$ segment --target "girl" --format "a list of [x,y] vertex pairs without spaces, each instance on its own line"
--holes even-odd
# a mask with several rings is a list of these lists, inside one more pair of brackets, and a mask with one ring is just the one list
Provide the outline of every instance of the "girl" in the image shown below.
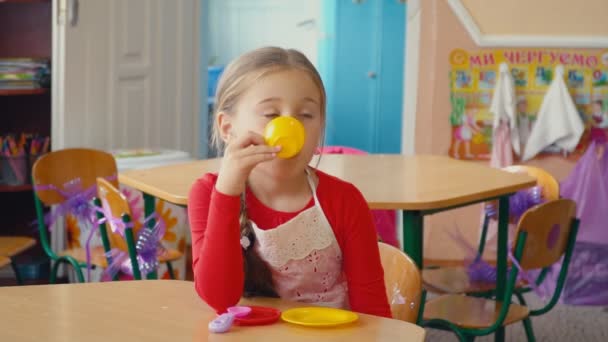
[[478,110],[473,108],[468,110],[467,110],[463,118],[463,122],[461,126],[455,131],[455,135],[454,154],[455,158],[460,159],[459,151],[461,143],[465,142],[464,143],[464,148],[465,152],[464,157],[466,159],[473,159],[475,156],[471,153],[471,149],[470,145],[474,133],[481,133],[481,128],[475,123],[475,115]]
[[[298,51],[270,47],[256,50],[241,56],[227,67],[218,84],[213,140],[223,148],[224,154],[218,174],[205,174],[191,188],[188,207],[192,233],[195,287],[200,296],[219,313],[236,304],[242,296],[277,296],[289,300],[348,309],[387,317],[391,315],[387,300],[372,216],[365,200],[354,186],[308,166],[322,139],[325,122],[325,91],[319,75],[312,64]],[[306,131],[305,145],[299,154],[290,159],[277,158],[276,153],[281,149],[265,145],[261,135],[267,122],[280,115],[289,115],[301,121]]]

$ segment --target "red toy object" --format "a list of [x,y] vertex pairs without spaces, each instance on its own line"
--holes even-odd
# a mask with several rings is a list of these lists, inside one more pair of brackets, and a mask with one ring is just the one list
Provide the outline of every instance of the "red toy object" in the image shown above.
[[267,325],[277,322],[279,320],[281,313],[280,311],[274,308],[268,307],[254,306],[250,306],[251,311],[246,317],[238,318],[235,317],[234,322],[237,325],[244,326]]

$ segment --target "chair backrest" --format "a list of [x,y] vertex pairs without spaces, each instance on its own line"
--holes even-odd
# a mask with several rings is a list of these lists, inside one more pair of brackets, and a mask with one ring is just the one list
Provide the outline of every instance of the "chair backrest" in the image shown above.
[[527,233],[527,237],[525,243],[523,253],[520,262],[522,269],[538,269],[548,267],[552,265],[560,259],[566,250],[575,219],[576,211],[576,203],[568,199],[558,199],[541,204],[530,209],[524,213],[519,222],[518,227],[518,232],[523,231]]
[[[116,161],[111,154],[101,151],[90,149],[65,149],[46,154],[36,161],[33,166],[32,175],[34,185],[52,185],[58,188],[62,189],[65,184],[76,179],[80,179],[81,185],[83,190],[95,185],[97,177],[105,177],[111,179],[110,183],[118,187]],[[61,203],[65,200],[60,194],[52,190],[37,190],[36,194],[43,203],[48,206]]]
[[401,251],[393,246],[380,242],[378,242],[382,266],[384,270],[384,280],[388,298],[393,318],[413,323],[417,322],[422,294],[422,283],[420,271],[414,261]]
[[10,264],[10,260],[9,258],[4,256],[0,256],[0,268],[4,267],[5,266]]
[[523,165],[514,165],[503,168],[504,171],[515,173],[525,173],[530,176],[536,179],[537,183],[542,189],[543,199],[546,201],[550,201],[554,200],[559,199],[559,183],[551,174],[544,170],[540,168],[531,166]]
[[[113,218],[118,219],[122,221],[124,215],[128,215],[129,221],[132,216],[130,207],[127,199],[112,183],[102,178],[97,178],[97,195],[102,204],[107,206],[112,215]],[[128,247],[124,237],[117,232],[113,232],[111,228],[114,223],[109,221],[106,225],[106,230],[111,247],[120,249],[124,251],[128,251]]]

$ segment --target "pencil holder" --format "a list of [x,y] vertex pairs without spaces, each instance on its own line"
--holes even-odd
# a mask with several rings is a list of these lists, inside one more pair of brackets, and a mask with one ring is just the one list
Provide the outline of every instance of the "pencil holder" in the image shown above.
[[29,183],[28,173],[28,156],[23,155],[21,156],[0,156],[0,184],[4,185],[17,186],[27,184]]

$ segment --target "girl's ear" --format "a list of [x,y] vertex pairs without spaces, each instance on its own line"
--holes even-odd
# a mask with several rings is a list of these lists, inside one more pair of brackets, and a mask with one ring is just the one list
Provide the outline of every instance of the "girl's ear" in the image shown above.
[[216,124],[219,129],[220,135],[220,137],[224,143],[227,143],[230,138],[232,131],[232,127],[231,116],[224,112],[221,112],[217,114]]

